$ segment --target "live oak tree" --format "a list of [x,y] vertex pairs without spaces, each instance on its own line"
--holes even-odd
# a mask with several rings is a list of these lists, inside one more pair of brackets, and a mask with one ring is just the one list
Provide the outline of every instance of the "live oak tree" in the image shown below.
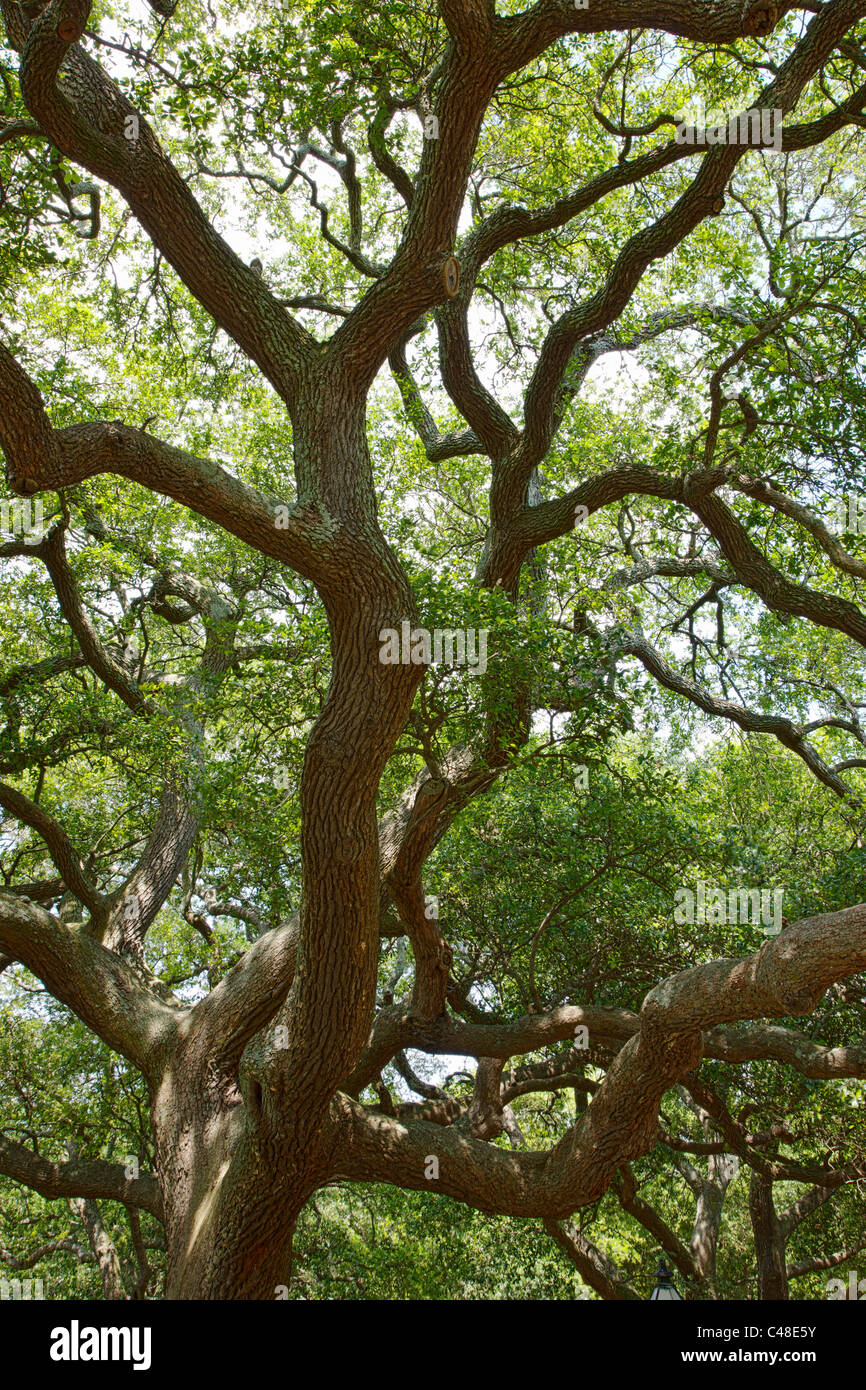
[[[813,1081],[779,1063],[703,1068],[715,1115],[702,1118],[685,1087],[665,1098],[656,1150],[632,1168],[635,1182],[615,1180],[605,1198],[564,1223],[491,1218],[439,1196],[339,1182],[308,1202],[295,1239],[296,1275],[290,1288],[305,1297],[587,1297],[630,1299],[646,1296],[660,1247],[688,1297],[753,1297],[761,1234],[752,1236],[749,1173],[771,1174],[779,1213],[811,1194],[785,1250],[792,1295],[826,1297],[826,1280],[857,1265],[863,1218],[854,1174],[864,1157],[855,1083]],[[852,891],[826,879],[838,876],[838,826],[793,783],[778,781],[795,768],[744,758],[702,765],[674,785],[629,775],[627,805],[602,776],[595,754],[592,798],[582,797],[579,825],[571,787],[554,761],[515,769],[437,848],[426,877],[438,889],[440,918],[459,923],[454,970],[496,982],[492,1006],[518,1014],[530,1006],[530,986],[555,999],[569,981],[582,998],[636,1009],[650,979],[694,958],[708,929],[698,926],[691,941],[665,927],[671,891],[658,870],[662,862],[673,884],[694,860],[709,879],[723,877],[728,858],[747,859],[756,878],[785,879],[802,909]],[[80,1155],[153,1169],[146,1091],[134,1072],[59,1006],[45,1007],[37,990],[9,971],[8,1002],[0,1005],[0,1129],[49,1160],[65,1158],[71,1135]],[[8,1280],[41,1280],[49,1298],[160,1294],[165,1241],[156,1218],[109,1199],[87,1199],[97,1223],[81,1221],[82,1199],[51,1200],[53,1167],[44,1165],[38,1192],[0,1176],[0,1255]],[[504,1076],[508,1143],[545,1149],[570,1122],[572,1096],[584,1103],[591,1080],[600,1074],[579,1050],[567,1072],[557,1057],[538,1053],[544,1071]],[[161,973],[178,990],[205,967],[210,980],[242,945],[226,939],[224,917],[206,940],[180,920],[161,935]],[[423,1059],[398,1053],[377,1084],[379,1103],[395,1107],[408,1077],[424,1099],[471,1102],[472,1080],[461,1065],[449,1080],[418,1077]],[[830,995],[810,1026],[827,1044],[863,1037],[855,1002]],[[209,880],[226,871],[222,826],[237,813],[213,806],[206,832]],[[248,885],[262,844],[261,823],[245,814],[242,875]],[[379,984],[399,995],[411,982],[405,953],[401,979],[393,951],[384,952]],[[682,805],[697,815],[699,835],[685,838],[668,809]],[[536,937],[550,907],[577,887],[579,891]],[[285,829],[276,811],[274,877]],[[858,850],[841,859],[846,875],[857,874]],[[274,789],[260,776],[255,794],[274,800]],[[87,804],[94,792],[77,782],[75,799]],[[791,810],[761,824],[769,804]],[[535,868],[540,853],[551,869],[540,882]],[[814,1206],[814,1185],[823,1173],[822,1201]],[[623,778],[628,767],[620,755],[612,764]]]
[[[667,1140],[700,1209],[679,1266],[712,1289],[714,1232],[732,1155],[754,1174],[755,1233],[780,1256],[768,1204],[775,1181],[836,1190],[863,1181],[859,1137],[790,1157],[781,1129],[732,1114],[717,1076],[769,1067],[829,1085],[866,1076],[857,975],[866,965],[862,870],[812,882],[726,852],[696,859],[688,821],[653,810],[676,789],[651,767],[624,767],[615,740],[655,709],[676,752],[688,744],[687,706],[800,760],[799,798],[819,797],[840,855],[860,846],[865,554],[855,497],[862,474],[864,2],[685,0],[495,5],[476,0],[382,7],[200,5],[152,0],[148,19],[77,0],[5,1],[0,437],[11,494],[44,502],[46,533],[8,539],[0,801],[5,813],[0,948],[146,1082],[152,1164],[78,1155],[43,1157],[32,1123],[0,1139],[0,1172],[50,1198],[118,1202],[164,1226],[167,1298],[271,1298],[289,1281],[293,1232],[310,1196],[334,1180],[438,1192],[483,1212],[540,1219],[604,1297],[629,1296],[611,1261],[564,1221],[611,1193],[663,1244],[674,1245],[642,1201],[631,1164]],[[575,826],[561,845],[573,875],[560,894],[531,803],[512,825],[536,913],[532,931],[504,951],[486,950],[428,877],[469,822],[484,844],[488,813],[523,810],[503,787],[555,765]],[[786,927],[777,937],[719,920],[674,930],[674,890],[694,880],[788,886]],[[782,151],[676,139],[677,117],[697,95],[711,108],[783,112]],[[487,669],[381,661],[383,633],[403,626],[489,633]],[[572,1090],[545,1148],[527,1143],[512,1106],[521,1095]],[[406,1053],[478,1058],[470,1092],[418,1077]],[[123,1292],[92,1208],[79,1208],[110,1297]],[[459,901],[469,916],[491,870],[485,845]],[[641,369],[621,392],[616,354],[636,354]],[[142,1289],[149,1242],[130,1226]],[[386,1079],[397,1074],[421,1099],[396,1101]],[[603,911],[573,916],[590,888]]]

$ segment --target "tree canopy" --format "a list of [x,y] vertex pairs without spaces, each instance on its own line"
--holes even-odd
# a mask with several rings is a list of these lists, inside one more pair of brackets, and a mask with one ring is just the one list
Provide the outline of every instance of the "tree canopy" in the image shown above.
[[687,1299],[821,1298],[864,1248],[866,1017],[865,755],[866,0],[587,0],[442,0],[430,5],[230,0],[0,0],[0,439],[7,479],[0,542],[0,1278],[41,1278],[53,1299],[647,1298],[660,1251]]

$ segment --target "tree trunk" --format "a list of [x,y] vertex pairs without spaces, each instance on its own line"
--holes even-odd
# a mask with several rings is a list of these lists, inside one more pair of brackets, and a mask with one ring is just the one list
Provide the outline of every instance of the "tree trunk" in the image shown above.
[[753,1171],[750,1185],[749,1205],[755,1243],[757,1264],[758,1299],[763,1300],[787,1300],[789,1295],[786,1269],[785,1242],[775,1209],[772,1194],[772,1181]]
[[715,1285],[718,1241],[727,1186],[738,1171],[738,1161],[729,1154],[713,1154],[709,1156],[708,1177],[701,1180],[690,1247],[698,1274],[712,1295],[716,1298]]
[[81,1220],[85,1228],[90,1245],[98,1265],[105,1299],[109,1301],[126,1301],[127,1295],[123,1282],[120,1263],[115,1245],[104,1225],[98,1203],[91,1198],[71,1198],[68,1203],[71,1209]]
[[[376,801],[381,773],[406,722],[424,666],[381,663],[379,632],[414,616],[410,586],[374,521],[356,511],[358,499],[341,491],[346,479],[368,469],[363,411],[337,408],[335,388],[311,403],[311,415],[321,415],[312,443],[296,436],[296,455],[315,455],[316,477],[326,481],[324,509],[333,519],[333,580],[322,592],[331,631],[332,675],[324,708],[309,738],[301,784],[303,885],[297,959],[290,990],[275,980],[276,1001],[270,1023],[248,1041],[236,1066],[222,1065],[213,1048],[223,1040],[191,1034],[154,1101],[168,1244],[167,1298],[273,1300],[277,1288],[289,1282],[293,1231],[305,1202],[330,1173],[329,1154],[335,1138],[329,1119],[330,1101],[357,1061],[368,1038],[376,1002],[379,926],[379,846]],[[296,456],[301,479],[308,464]]]

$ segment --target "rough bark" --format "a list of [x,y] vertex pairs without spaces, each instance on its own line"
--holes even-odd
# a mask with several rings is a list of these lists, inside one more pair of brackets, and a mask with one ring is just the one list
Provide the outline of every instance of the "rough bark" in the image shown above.
[[757,1265],[757,1290],[759,1300],[788,1300],[788,1286],[785,1257],[785,1242],[773,1201],[772,1182],[760,1174],[752,1173],[749,1195],[749,1207],[755,1241]]
[[[504,19],[482,0],[440,6],[450,37],[439,81],[440,140],[428,141],[414,182],[378,152],[408,205],[403,237],[389,267],[366,266],[374,283],[327,343],[316,342],[216,232],[152,130],[78,41],[91,13],[87,0],[57,0],[42,9],[0,1],[28,112],[58,152],[114,187],[189,291],[275,387],[293,423],[295,478],[287,526],[276,525],[281,499],[268,499],[220,467],[119,422],[92,421],[56,429],[25,368],[0,344],[1,438],[10,486],[21,494],[66,487],[103,473],[129,478],[188,507],[313,582],[327,612],[333,668],[327,698],[307,744],[301,787],[303,891],[298,919],[265,932],[205,1000],[189,1009],[142,965],[142,941],[180,874],[196,832],[194,757],[185,776],[169,777],[144,852],[120,889],[103,897],[63,828],[13,786],[0,789],[3,806],[42,836],[64,887],[82,906],[84,921],[70,924],[20,892],[0,892],[0,946],[148,1078],[158,1174],[129,1180],[116,1164],[52,1163],[0,1136],[0,1169],[46,1194],[75,1199],[97,1252],[108,1297],[124,1296],[95,1199],[114,1199],[158,1214],[166,1226],[168,1298],[268,1299],[290,1278],[292,1237],[301,1208],[319,1185],[338,1176],[428,1190],[427,1157],[440,1159],[436,1189],[484,1211],[542,1218],[606,1296],[633,1297],[564,1219],[620,1181],[621,1200],[649,1222],[626,1165],[657,1143],[660,1099],[708,1056],[734,1061],[773,1056],[812,1076],[864,1075],[863,1049],[823,1047],[785,1027],[727,1024],[808,1014],[830,985],[866,968],[866,905],[798,922],[749,958],[716,960],[669,978],[648,993],[639,1016],[617,1009],[562,1007],[503,1024],[448,1017],[449,1000],[468,1008],[449,978],[450,948],[424,910],[422,866],[463,805],[488,788],[530,729],[529,691],[513,679],[515,713],[419,776],[380,826],[376,800],[383,770],[406,724],[424,668],[380,663],[377,633],[416,616],[410,581],[379,528],[364,409],[370,383],[389,356],[430,451],[484,449],[491,459],[491,527],[477,580],[515,597],[520,570],[533,548],[572,529],[576,503],[592,511],[634,494],[684,504],[718,543],[731,577],[780,613],[799,615],[866,645],[866,618],[854,602],[795,583],[769,563],[714,491],[730,477],[707,450],[702,469],[667,478],[645,468],[618,469],[586,481],[565,497],[530,505],[530,485],[562,418],[564,378],[575,353],[612,327],[648,268],[715,212],[742,150],[712,148],[675,206],[626,241],[597,294],[554,322],[542,345],[519,429],[483,385],[471,362],[466,311],[479,268],[500,246],[563,224],[613,190],[686,157],[667,143],[644,159],[623,163],[545,210],[499,209],[467,240],[462,293],[451,298],[442,271],[453,253],[477,136],[495,88],[564,34],[652,27],[718,44],[772,28],[776,10],[727,0],[667,0],[661,7],[608,0],[582,12],[549,0]],[[542,1089],[556,1077],[502,1078],[503,1060],[570,1037],[579,1022],[612,1057],[605,1078],[559,1143],[547,1153],[507,1152],[488,1142],[507,1125],[507,1102],[525,1082]],[[409,1046],[482,1058],[471,1106],[381,1113],[357,1100],[385,1064]],[[135,718],[151,718],[157,708],[123,664],[101,644],[79,596],[58,525],[38,547],[4,547],[4,553],[45,564],[86,668]],[[789,112],[866,4],[832,0],[816,13],[759,100]],[[407,372],[403,347],[419,316],[437,307],[443,382],[470,429],[454,439],[436,437]],[[205,618],[208,635],[199,670],[171,715],[193,744],[200,731],[191,706],[211,693],[232,663],[232,614],[187,588],[174,591]],[[415,950],[414,997],[376,1013],[377,962],[383,912],[392,904]],[[784,1254],[768,1176],[756,1171],[751,1189],[762,1297],[786,1297]],[[712,1272],[722,1190],[720,1174],[701,1195],[691,1251],[666,1234],[680,1269]],[[861,91],[826,120],[786,131],[786,148],[807,148],[861,115]],[[801,734],[780,720],[769,730],[804,757]],[[132,146],[121,137],[125,117],[137,114],[142,137]],[[749,726],[743,715],[716,703],[711,712]],[[825,551],[828,539],[789,508]],[[339,164],[352,198],[349,154]],[[165,616],[167,588],[152,597]]]

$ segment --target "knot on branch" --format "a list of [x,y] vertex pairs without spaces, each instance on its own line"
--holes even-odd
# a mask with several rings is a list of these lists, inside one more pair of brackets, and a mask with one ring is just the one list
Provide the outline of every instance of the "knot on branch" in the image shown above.
[[746,16],[744,24],[744,34],[751,36],[761,36],[771,33],[776,24],[778,16],[778,7],[774,4],[759,3],[756,7],[751,10]]
[[444,779],[437,777],[430,777],[421,786],[418,793],[418,797],[433,799],[442,795],[446,790],[448,785]]
[[13,494],[26,497],[35,494],[41,490],[39,483],[21,473],[16,471],[7,458],[5,471],[6,483]]
[[[113,455],[121,453],[134,456],[139,452],[142,433],[133,426],[126,425],[123,420],[115,420],[108,422],[104,422],[96,428],[104,430],[103,439]],[[97,435],[97,430],[93,429],[95,439]]]
[[61,20],[56,29],[56,33],[61,40],[66,43],[71,44],[76,42],[81,38],[83,31],[74,19],[69,18]]

